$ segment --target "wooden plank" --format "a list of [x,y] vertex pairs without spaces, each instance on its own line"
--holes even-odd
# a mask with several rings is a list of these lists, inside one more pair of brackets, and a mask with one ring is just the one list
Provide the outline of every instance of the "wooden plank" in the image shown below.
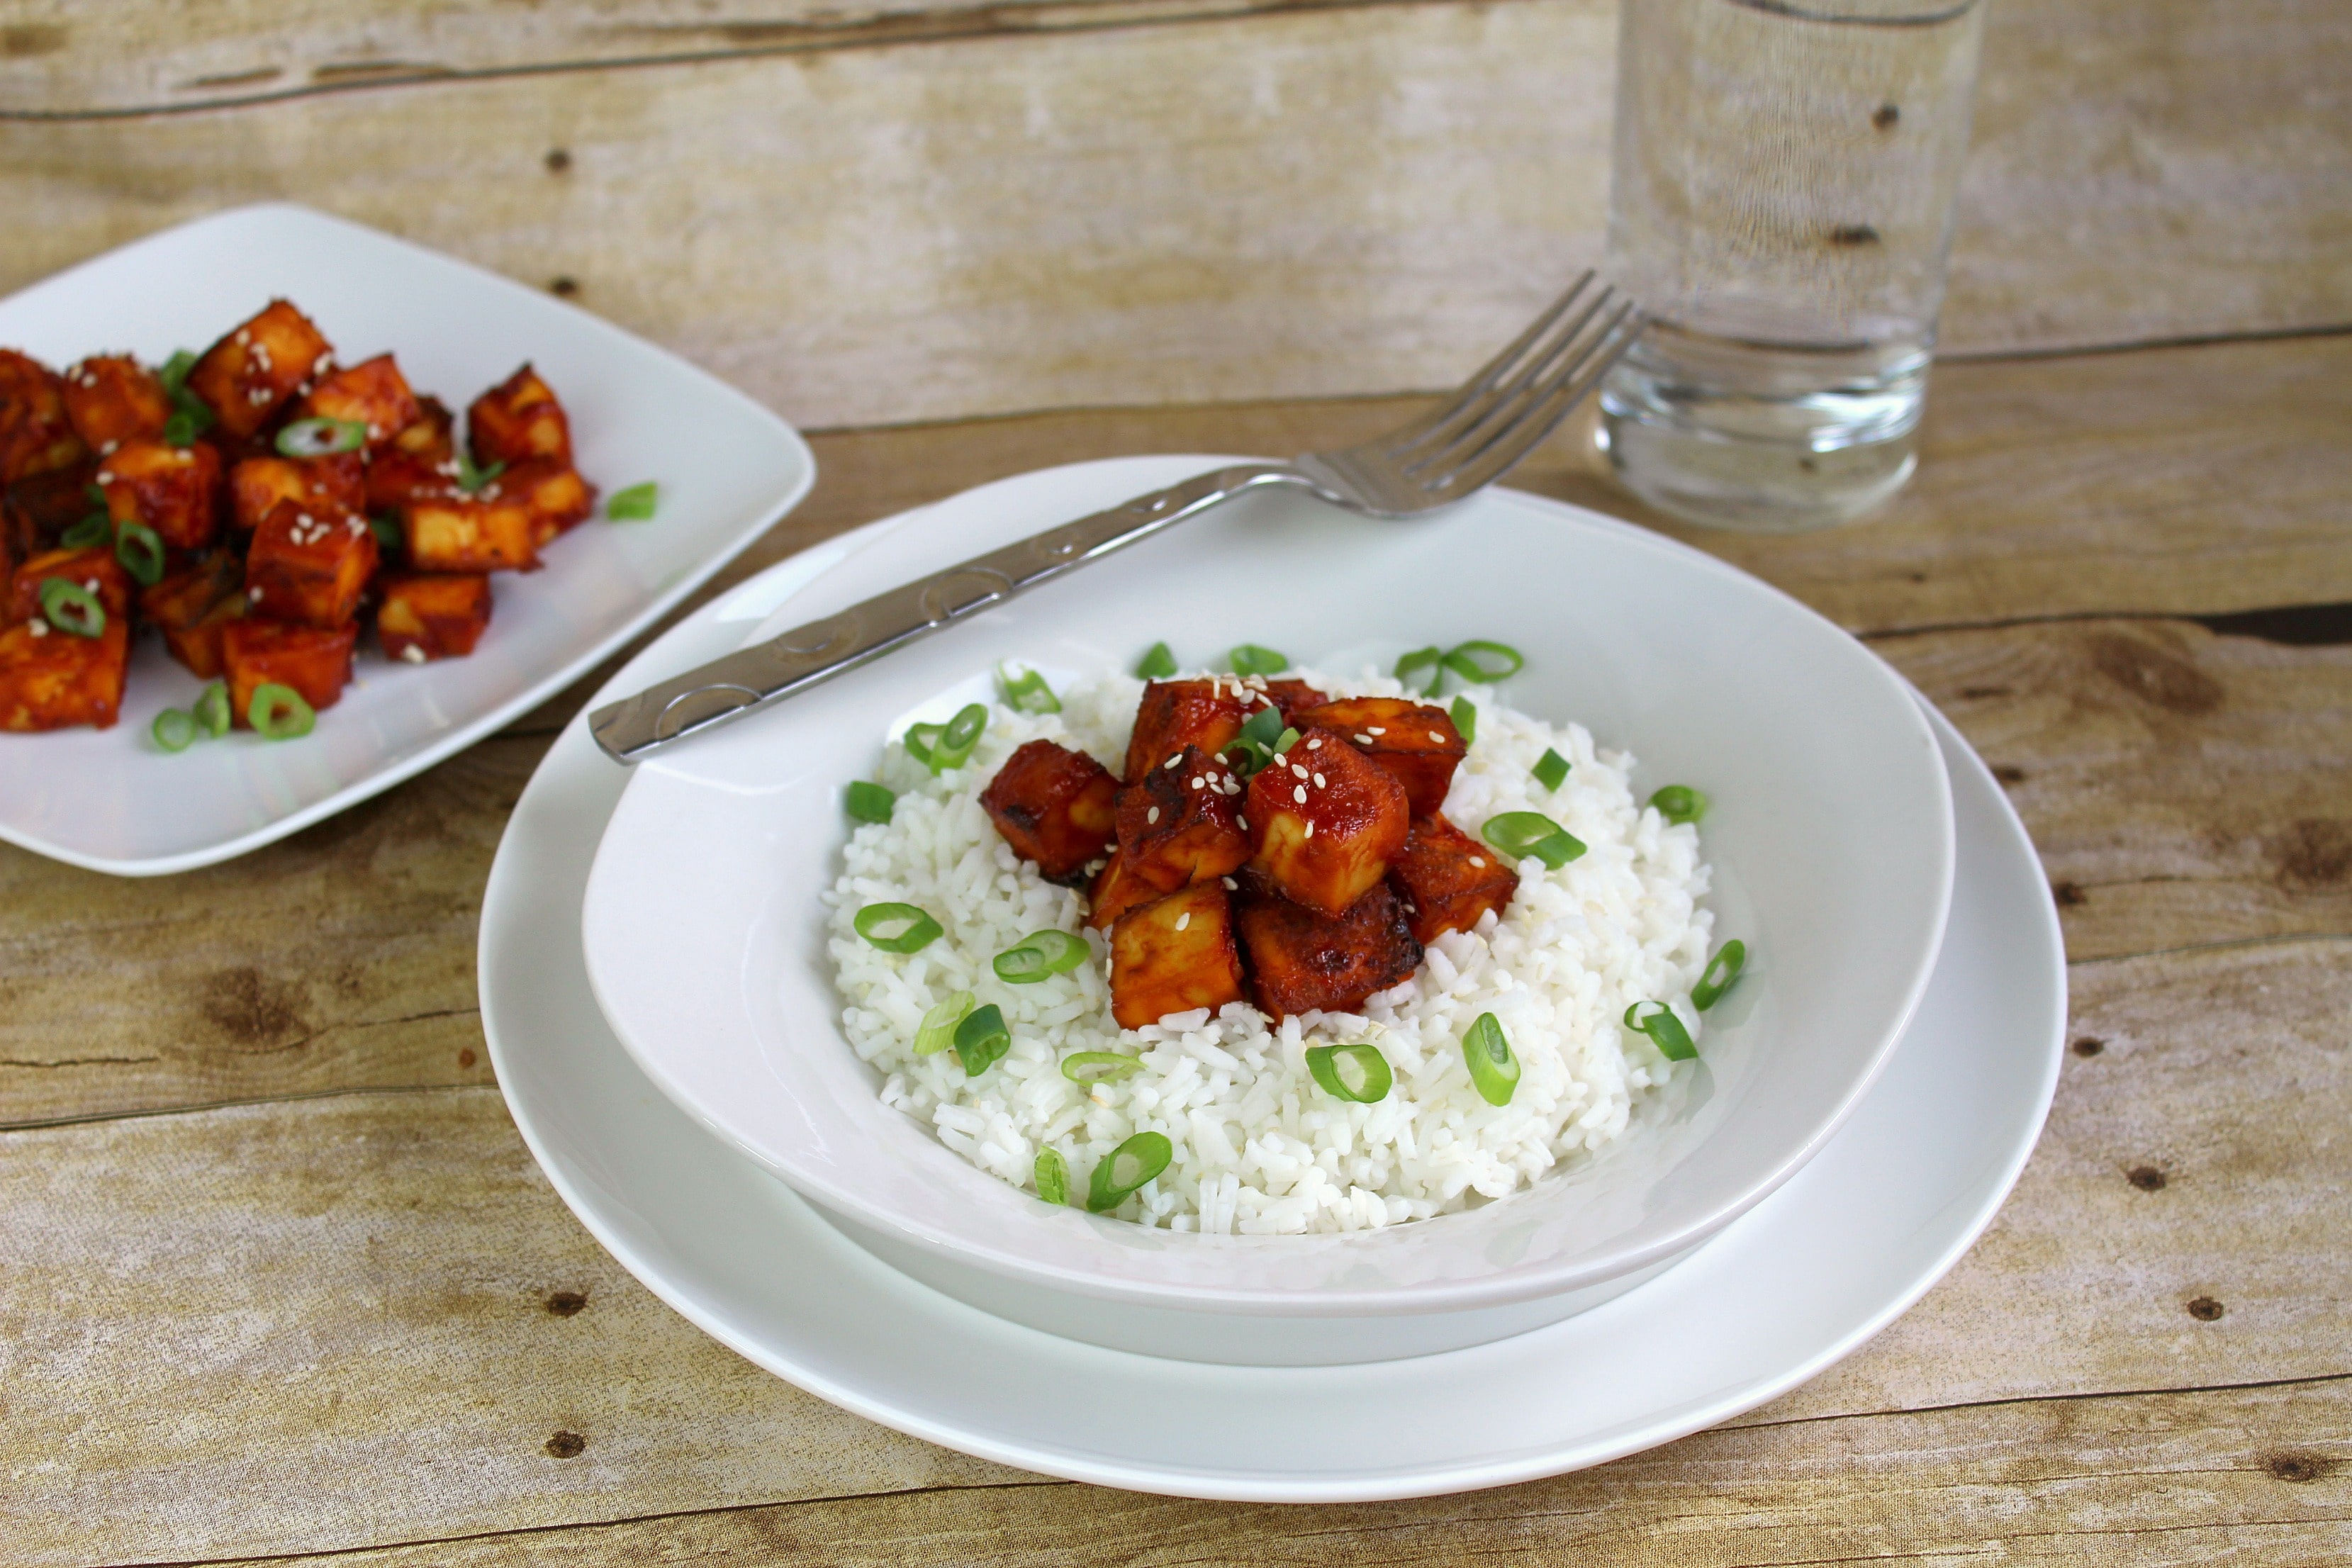
[[[435,79],[152,118],[0,121],[0,288],[13,287],[156,227],[237,201],[289,196],[376,224],[540,285],[564,279],[585,304],[703,363],[802,423],[827,426],[929,419],[1046,406],[1332,395],[1448,384],[1600,248],[1605,206],[1614,12],[1601,0],[1291,7],[1103,31],[1008,30],[954,43],[716,57],[633,66],[531,52],[548,36],[616,37],[677,16],[666,4],[614,11],[583,3],[461,23],[457,7],[404,7],[325,27],[318,37],[435,59],[446,34],[507,38],[534,62],[527,75]],[[2331,0],[2262,0],[2219,17],[2189,0],[2073,0],[1992,12],[1978,143],[1964,191],[1945,342],[1971,353],[2352,322],[2343,237],[2352,224],[2352,101],[2333,89],[2344,60]],[[144,0],[107,23],[34,20],[14,69],[73,103],[101,103],[124,69],[112,37],[175,37],[181,21]],[[216,6],[254,59],[287,33],[276,6]],[[214,30],[185,67],[153,50],[175,81],[230,68]]]
[[[0,1335],[10,1418],[0,1426],[0,1535],[26,1563],[192,1558],[326,1550],[779,1500],[1006,1479],[1006,1473],[887,1436],[800,1395],[722,1351],[629,1280],[559,1205],[486,1089],[332,1097],[13,1132],[0,1136]],[[1747,1419],[1774,1429],[1748,1469],[1701,1459],[1680,1471],[1693,1486],[1736,1497],[1770,1470],[1835,1495],[1915,1467],[1940,1437],[1899,1438],[1881,1467],[1864,1432],[1913,1430],[1823,1420],[1891,1409],[2346,1374],[2352,1333],[2352,1258],[2336,1194],[2352,1184],[2352,1142],[2332,1134],[2352,1103],[2352,941],[2269,943],[2076,967],[2077,1031],[2105,1041],[2098,1056],[2071,1058],[2049,1133],[2020,1191],[1983,1244],[1901,1324],[1827,1377]],[[2087,1441],[2126,1417],[2061,1404],[2046,1421]],[[2325,1412],[2289,1418],[2273,1442],[2343,1436]],[[1543,1517],[1542,1491],[1473,1507]],[[583,1437],[585,1450],[560,1461],[544,1449],[559,1430]],[[2160,1424],[2231,1433],[2184,1405]],[[557,1291],[585,1296],[585,1310],[553,1316]],[[2223,1304],[2209,1323],[2186,1310],[2202,1297]],[[2131,1179],[2143,1164],[2165,1175],[2154,1191]],[[1982,1484],[1964,1465],[1945,1481],[1962,1489]]]

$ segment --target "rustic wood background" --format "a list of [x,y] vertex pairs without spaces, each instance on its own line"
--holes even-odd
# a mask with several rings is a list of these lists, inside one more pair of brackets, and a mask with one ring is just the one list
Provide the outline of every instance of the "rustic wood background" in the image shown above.
[[[1876,1560],[2302,1563],[2352,1558],[2352,23],[2341,0],[2015,0],[1995,6],[1921,477],[1883,520],[1801,540],[1690,536],[1854,628],[1946,709],[1998,771],[2044,855],[2073,961],[2074,1042],[2044,1142],[1988,1237],[1917,1309],[1839,1369],[1727,1426],[1592,1472],[1465,1498],[1311,1510],[1175,1502],[1042,1480],[898,1437],[796,1393],[708,1341],[623,1274],[558,1204],[512,1131],[483,1056],[471,965],[480,886],[513,798],[586,687],[413,783],[252,858],[163,882],[112,881],[0,847],[0,1562],[50,1564],[270,1559],[409,1565],[809,1560],[881,1563],[1465,1562],[1499,1556],[1708,1565]],[[706,0],[548,0],[486,5],[18,1],[0,10],[0,289],[219,205],[290,196],[556,289],[724,374],[817,433],[820,486],[721,585],[850,524],[1036,464],[1143,450],[1301,450],[1381,429],[1599,249],[1614,8],[1598,0],[1037,0],[861,8]],[[1635,516],[1570,430],[1521,471],[1528,487]]]

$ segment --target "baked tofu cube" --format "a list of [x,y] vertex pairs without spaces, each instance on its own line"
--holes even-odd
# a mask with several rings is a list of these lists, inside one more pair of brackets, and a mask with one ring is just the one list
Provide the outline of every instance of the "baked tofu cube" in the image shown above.
[[129,441],[161,437],[173,409],[159,376],[128,355],[100,355],[86,359],[65,373],[63,394],[65,408],[74,431],[89,448],[104,457]]
[[222,673],[222,628],[245,614],[247,604],[241,565],[234,555],[224,549],[140,592],[139,602],[142,620],[160,628],[169,654],[200,679],[210,679]]
[[61,578],[79,584],[100,600],[110,623],[127,622],[133,595],[132,581],[109,547],[96,546],[79,550],[52,550],[32,556],[17,567],[12,578],[5,619],[14,623],[41,618],[40,584],[52,578]]
[[490,619],[492,600],[489,580],[483,574],[386,574],[376,616],[378,637],[385,657],[413,663],[469,655]]
[[237,442],[247,442],[274,421],[311,379],[324,374],[332,364],[332,346],[300,311],[284,300],[277,300],[207,349],[190,371],[184,384],[212,409],[222,430]]
[[485,467],[497,461],[515,465],[543,459],[569,468],[573,460],[567,416],[554,394],[527,363],[504,383],[478,396],[467,410],[467,439],[476,463]]
[[292,689],[316,712],[334,705],[348,679],[358,629],[352,625],[326,629],[250,616],[230,622],[222,633],[222,658],[236,725],[250,728],[248,711],[255,689],[267,682]]
[[153,530],[166,545],[180,552],[198,552],[209,547],[217,534],[221,462],[215,448],[200,441],[181,448],[152,437],[129,440],[106,458],[95,476],[114,524],[141,523]]
[[72,466],[87,455],[88,448],[75,433],[67,412],[62,379],[37,360],[16,351],[0,350],[0,483],[11,483],[30,476]]
[[1212,757],[1222,753],[1238,736],[1248,711],[1239,695],[1242,689],[1231,681],[1189,680],[1148,682],[1141,698],[1127,755],[1125,778],[1130,784],[1139,782],[1150,769],[1161,766],[1189,745]]
[[1114,1018],[1123,1029],[1152,1025],[1167,1015],[1204,1007],[1213,1010],[1244,997],[1244,979],[1234,934],[1231,904],[1220,881],[1197,883],[1130,911],[1116,921],[1111,933],[1111,989]]
[[531,570],[538,564],[531,514],[527,505],[499,490],[495,482],[473,497],[453,491],[413,499],[399,510],[408,563],[418,571],[446,573],[479,573],[501,570]]
[[1389,879],[1402,903],[1408,926],[1416,940],[1426,944],[1446,931],[1470,931],[1490,909],[1499,916],[1517,891],[1519,878],[1507,857],[1470,837],[1438,814],[1415,819],[1402,848],[1390,868]]
[[1254,1003],[1275,1020],[1308,1011],[1357,1012],[1367,998],[1411,978],[1424,956],[1396,899],[1385,885],[1376,887],[1337,919],[1278,897],[1248,898],[1239,900],[1234,920],[1247,960]]
[[110,728],[119,717],[128,668],[130,626],[123,619],[110,616],[98,637],[89,637],[65,633],[37,620],[0,628],[0,731],[35,731],[82,725]]
[[367,471],[367,504],[370,511],[392,513],[415,499],[457,495],[452,414],[437,399],[420,398],[418,417],[370,456]]
[[1086,876],[1092,863],[1103,858],[1114,837],[1117,782],[1092,756],[1039,739],[1017,748],[981,795],[982,803],[1001,834],[1021,857],[1035,863],[1046,879],[1065,882]]
[[572,468],[544,460],[510,467],[492,481],[502,493],[520,500],[530,511],[535,545],[542,547],[591,515],[598,491]]
[[362,594],[379,564],[378,546],[366,521],[354,512],[289,500],[277,504],[256,531],[247,554],[245,582],[253,611],[278,620],[320,627],[338,627],[352,622]]
[[1345,699],[1303,711],[1296,721],[1302,730],[1309,724],[1338,732],[1393,775],[1405,789],[1412,815],[1418,817],[1440,811],[1466,746],[1449,715],[1444,709],[1398,699]]
[[13,570],[13,563],[56,546],[59,535],[101,506],[91,497],[95,464],[87,459],[75,465],[26,477],[6,486],[0,505],[0,567]]
[[228,487],[233,521],[244,532],[254,532],[280,501],[352,511],[363,511],[368,500],[368,466],[356,451],[299,459],[274,457],[246,458],[230,467]]
[[364,449],[373,454],[420,418],[420,405],[391,354],[385,353],[350,367],[333,369],[317,380],[294,412],[297,418],[321,417],[361,424],[365,429]]
[[1120,917],[1135,909],[1163,897],[1166,891],[1129,871],[1120,853],[1115,847],[1089,886],[1089,910],[1087,925],[1108,933]]
[[1264,872],[1285,897],[1336,918],[1383,879],[1390,862],[1402,847],[1411,822],[1404,790],[1390,773],[1330,731],[1309,727],[1286,753],[1280,753],[1250,781],[1245,816],[1255,846],[1251,864]]
[[1222,877],[1244,864],[1252,853],[1248,838],[1238,825],[1243,787],[1231,768],[1189,745],[1163,764],[1148,770],[1140,780],[1119,791],[1117,832],[1121,858],[1131,874],[1168,892],[1194,882]]

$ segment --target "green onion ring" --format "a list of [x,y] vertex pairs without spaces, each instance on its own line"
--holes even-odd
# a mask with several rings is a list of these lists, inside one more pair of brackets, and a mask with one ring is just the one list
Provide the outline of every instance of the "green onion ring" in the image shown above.
[[1139,678],[1148,679],[1162,679],[1176,673],[1178,667],[1170,647],[1164,640],[1154,644],[1142,657],[1135,668],[1134,674]]
[[1234,674],[1245,676],[1267,676],[1278,674],[1290,667],[1290,659],[1281,652],[1260,645],[1245,643],[1230,649],[1229,661]]
[[938,728],[936,737],[929,742],[929,755],[924,759],[934,774],[962,765],[969,759],[985,731],[988,714],[985,705],[974,703],[962,708],[943,726]]
[[194,351],[183,348],[176,351],[162,364],[155,369],[167,395],[181,392],[188,374],[199,360]]
[[1705,1013],[1736,984],[1744,967],[1746,950],[1742,940],[1733,939],[1723,944],[1709,961],[1691,994],[1694,1008]]
[[973,1009],[976,998],[971,991],[960,991],[928,1010],[920,1020],[912,1048],[917,1056],[931,1055],[952,1046],[956,1029]]
[[1048,1147],[1039,1151],[1033,1166],[1033,1176],[1037,1194],[1043,1201],[1058,1205],[1068,1203],[1068,1173],[1066,1162],[1057,1150]]
[[460,490],[468,495],[476,494],[505,470],[506,464],[502,459],[485,467],[476,466],[467,451],[460,450],[454,455],[458,468],[457,481]]
[[154,530],[139,522],[124,522],[117,529],[114,552],[117,560],[142,586],[149,586],[160,582],[164,573],[166,559],[164,542]]
[[1086,1206],[1090,1212],[1101,1213],[1113,1209],[1166,1169],[1172,1157],[1172,1146],[1167,1137],[1156,1131],[1143,1131],[1128,1138],[1093,1168]]
[[1240,733],[1227,750],[1227,759],[1233,762],[1236,773],[1246,779],[1267,765],[1275,752],[1281,749],[1280,737],[1287,732],[1279,708],[1270,706],[1257,711],[1244,722]]
[[606,506],[607,520],[625,521],[651,520],[656,514],[658,504],[658,486],[656,481],[645,481],[623,489],[613,495]]
[[394,518],[376,514],[367,520],[369,528],[375,540],[380,552],[392,552],[404,549],[405,543],[404,532],[399,521]]
[[1083,939],[1055,928],[1032,932],[1013,948],[995,956],[992,965],[999,978],[1012,984],[1032,984],[1075,969],[1087,961],[1091,952]]
[[847,815],[859,821],[872,823],[887,823],[891,819],[895,806],[895,795],[884,785],[866,781],[855,781],[847,785],[845,794],[845,805]]
[[193,444],[200,428],[199,423],[193,415],[184,410],[175,412],[168,416],[161,433],[161,437],[166,444],[178,448],[185,448]]
[[1063,1076],[1072,1083],[1085,1084],[1125,1078],[1140,1069],[1142,1065],[1139,1058],[1118,1052],[1104,1051],[1083,1051],[1073,1053],[1063,1059],[1060,1065]]
[[1442,657],[1444,667],[1467,680],[1481,684],[1494,684],[1517,673],[1524,667],[1524,656],[1517,649],[1507,645],[1489,640],[1475,639],[1459,644]]
[[1583,855],[1588,847],[1549,817],[1531,810],[1501,814],[1487,820],[1480,831],[1486,841],[1516,860],[1533,856],[1542,860],[1549,868],[1557,870]]
[[192,715],[207,734],[216,739],[226,735],[231,728],[233,716],[229,695],[225,682],[215,680],[205,686],[192,707]]
[[104,543],[112,536],[112,523],[110,516],[105,510],[99,510],[84,517],[66,530],[59,537],[59,547],[69,549],[86,549]]
[[1557,791],[1568,777],[1572,765],[1555,750],[1548,749],[1532,771],[1533,776],[1549,791]]
[[[904,744],[909,755],[928,767],[931,766],[934,747],[945,726],[940,724],[919,723],[909,726],[903,738]],[[940,771],[935,767],[931,771]]]
[[852,920],[855,931],[872,946],[883,951],[904,954],[917,952],[944,933],[940,922],[917,905],[902,902],[885,902],[864,906]]
[[1015,710],[1034,714],[1059,713],[1063,707],[1043,675],[1034,668],[1025,670],[1017,677],[1010,676],[1001,665],[997,672],[1005,704]]
[[293,421],[278,431],[274,442],[278,453],[290,458],[310,458],[359,450],[366,442],[367,427],[363,421],[315,417]]
[[1402,655],[1392,670],[1393,678],[1412,688],[1417,676],[1424,670],[1428,672],[1427,679],[1421,688],[1423,695],[1434,695],[1443,678],[1443,652],[1433,645]]
[[1693,824],[1699,821],[1708,807],[1707,796],[1687,785],[1671,784],[1655,791],[1648,803],[1671,825]]
[[[1357,1103],[1376,1103],[1386,1097],[1393,1084],[1393,1074],[1382,1053],[1369,1042],[1309,1047],[1305,1054],[1309,1071],[1318,1085],[1336,1098]],[[1352,1069],[1354,1084],[1348,1082],[1351,1073],[1341,1070],[1343,1063]]]
[[94,638],[104,633],[108,614],[99,597],[79,584],[67,579],[55,577],[43,580],[37,591],[39,605],[44,618],[57,629],[75,636]]
[[1008,1052],[1012,1037],[999,1007],[992,1004],[977,1008],[958,1024],[951,1045],[968,1077],[976,1078]]
[[1457,696],[1450,707],[1449,715],[1465,746],[1474,742],[1476,729],[1476,709],[1467,696]]
[[195,718],[187,712],[178,709],[167,708],[157,714],[152,728],[152,738],[164,752],[175,753],[184,751],[199,735],[199,724]]
[[265,681],[256,686],[248,700],[247,718],[253,729],[266,739],[275,741],[297,739],[310,734],[315,723],[315,711],[300,694],[287,685]]
[[1500,1107],[1511,1101],[1521,1075],[1520,1066],[1497,1019],[1491,1012],[1480,1015],[1464,1037],[1463,1047],[1466,1067],[1480,1096],[1491,1105]]
[[[1696,1059],[1697,1052],[1690,1036],[1677,1016],[1661,1002],[1646,1001],[1630,1005],[1623,1015],[1626,1027],[1650,1037],[1663,1057],[1675,1061]],[[1651,1008],[1656,1011],[1636,1017],[1643,1008]]]

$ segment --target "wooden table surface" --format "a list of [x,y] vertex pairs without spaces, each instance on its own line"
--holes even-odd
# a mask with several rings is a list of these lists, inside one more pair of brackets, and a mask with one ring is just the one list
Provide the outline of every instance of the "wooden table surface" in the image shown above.
[[[1901,1560],[2306,1563],[2352,1559],[2352,26],[2339,0],[2050,0],[1995,7],[1920,477],[1885,517],[1847,531],[1779,540],[1695,533],[1649,516],[1608,486],[1570,429],[1514,481],[1648,521],[1779,584],[1858,633],[1948,712],[2007,786],[2042,851],[2069,945],[2072,1040],[2048,1129],[2010,1205],[1956,1271],[1878,1340],[1810,1384],[1722,1427],[1592,1471],[1479,1494],[1374,1506],[1291,1509],[1163,1500],[1045,1479],[934,1448],[831,1409],[719,1348],[626,1276],[561,1205],[519,1142],[484,1058],[472,965],[480,890],[509,809],[586,685],[417,780],[244,860],[162,881],[110,880],[0,847],[0,1562],[460,1564],[778,1560],[887,1563],[1465,1562],[1493,1557],[1713,1565]],[[717,586],[868,518],[1040,464],[1145,450],[1299,451],[1383,427],[1599,249],[1614,8],[1604,0],[919,0],[882,9],[781,0],[548,0],[525,7],[18,0],[0,15],[0,291],[180,218],[252,198],[303,199],[554,289],[719,371],[816,433],[818,488]]]

